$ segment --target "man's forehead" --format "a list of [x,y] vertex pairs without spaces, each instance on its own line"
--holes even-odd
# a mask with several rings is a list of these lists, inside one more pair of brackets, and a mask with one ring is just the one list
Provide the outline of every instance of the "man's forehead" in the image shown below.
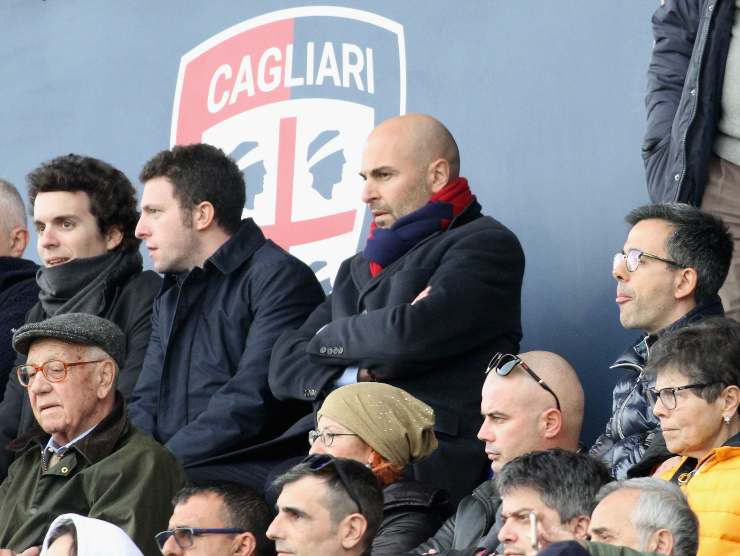
[[635,224],[630,230],[625,241],[625,248],[634,248],[648,250],[652,249],[655,250],[665,247],[667,241],[674,231],[674,227],[670,222],[659,219],[646,219]]
[[69,360],[79,360],[87,350],[87,346],[72,343],[53,338],[40,338],[32,342],[29,348],[27,362],[37,364],[43,363],[54,357],[65,358],[69,363]]
[[277,501],[278,508],[289,506],[293,508],[299,508],[305,511],[318,505],[323,509],[328,487],[325,479],[319,477],[309,476],[304,476],[297,480],[284,485]]
[[509,515],[532,511],[539,512],[547,507],[544,502],[540,493],[532,488],[524,486],[510,489],[502,498],[502,513]]
[[44,221],[64,216],[71,217],[78,217],[93,216],[90,207],[90,196],[85,191],[51,191],[37,193],[33,209],[33,217],[35,221]]
[[[207,492],[193,494],[189,497],[175,506],[170,522],[170,526],[184,526],[199,527],[204,526],[205,520],[211,521],[215,518],[220,522],[222,521],[220,517],[223,509],[223,500],[219,494]],[[209,526],[214,526],[212,522]]]

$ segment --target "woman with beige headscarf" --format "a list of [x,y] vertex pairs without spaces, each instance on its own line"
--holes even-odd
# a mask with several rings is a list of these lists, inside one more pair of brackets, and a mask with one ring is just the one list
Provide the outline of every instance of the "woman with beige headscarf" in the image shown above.
[[383,521],[373,543],[372,552],[373,556],[396,555],[411,550],[434,534],[442,524],[450,509],[446,493],[429,485],[403,478],[403,470],[408,464],[417,462],[432,453],[437,446],[434,430],[434,410],[405,391],[387,384],[374,382],[362,382],[338,388],[329,394],[317,413],[317,429],[309,432],[310,453],[326,453],[337,457],[350,458],[365,464],[372,470],[383,487],[384,501]]

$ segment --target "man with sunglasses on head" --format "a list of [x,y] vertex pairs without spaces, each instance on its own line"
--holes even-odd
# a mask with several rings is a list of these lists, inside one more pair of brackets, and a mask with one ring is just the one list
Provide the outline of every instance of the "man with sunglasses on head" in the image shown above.
[[625,218],[631,228],[622,251],[614,255],[612,274],[617,282],[616,301],[619,308],[621,324],[626,328],[641,329],[645,333],[610,367],[624,373],[613,389],[613,413],[604,431],[589,452],[606,464],[615,478],[646,475],[670,456],[660,433],[660,428],[647,397],[647,389],[654,385],[643,375],[651,345],[664,334],[709,316],[723,315],[723,308],[718,292],[727,275],[733,251],[733,240],[725,224],[717,217],[685,204],[672,203],[642,206],[632,211]]
[[[480,407],[484,420],[477,437],[485,443],[485,450],[495,476],[511,460],[528,452],[556,448],[574,452],[578,450],[584,407],[584,393],[576,372],[568,362],[557,354],[541,351],[534,351],[517,355],[500,353],[493,357],[487,368]],[[413,550],[411,554],[451,554],[472,549],[494,552],[499,544],[498,534],[503,523],[501,515],[501,499],[494,480],[487,480],[461,501],[455,513],[438,531],[434,536]]]
[[170,499],[185,483],[184,473],[174,457],[162,446],[129,423],[122,395],[116,389],[118,373],[125,360],[125,336],[112,321],[84,313],[70,313],[22,326],[13,335],[14,350],[26,357],[26,362],[15,369],[15,378],[27,393],[37,424],[28,434],[17,438],[10,446],[18,454],[0,488],[0,547],[18,552],[40,545],[50,524],[58,515],[72,512],[108,521],[122,528],[147,556],[159,554],[153,535],[164,528],[171,510]]
[[273,543],[268,540],[265,533],[273,516],[266,502],[254,491],[248,487],[233,483],[222,482],[185,487],[173,497],[174,510],[169,523],[169,529],[158,533],[155,537],[163,556],[270,556],[275,553]]
[[267,536],[275,542],[275,549],[278,554],[290,554],[294,556],[359,556],[370,554],[372,541],[382,520],[383,495],[379,483],[372,472],[362,464],[353,460],[333,457],[327,454],[313,454],[278,478],[272,486],[280,491],[277,501],[277,515],[267,530]]

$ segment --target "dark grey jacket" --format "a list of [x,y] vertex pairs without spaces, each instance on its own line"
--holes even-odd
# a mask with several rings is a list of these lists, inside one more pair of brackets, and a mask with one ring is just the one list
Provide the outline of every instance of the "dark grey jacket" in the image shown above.
[[653,202],[686,202],[697,206],[701,203],[718,122],[721,115],[721,98],[725,67],[734,18],[735,0],[667,0],[655,13],[652,19],[655,41],[648,72],[647,109],[647,128],[642,150],[647,174],[648,191]]

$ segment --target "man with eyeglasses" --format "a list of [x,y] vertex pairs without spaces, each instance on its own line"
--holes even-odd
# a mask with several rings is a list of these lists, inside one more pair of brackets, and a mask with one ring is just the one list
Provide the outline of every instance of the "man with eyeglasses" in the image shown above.
[[656,466],[669,457],[646,391],[654,384],[643,375],[651,344],[664,334],[706,317],[724,314],[718,292],[727,275],[733,250],[733,240],[727,228],[719,218],[685,204],[671,203],[643,206],[631,211],[625,219],[631,228],[622,251],[614,255],[612,275],[617,282],[616,301],[619,308],[621,324],[626,328],[641,329],[645,333],[610,367],[624,372],[613,390],[613,413],[604,431],[589,452],[605,463],[614,477],[619,479],[650,474]]
[[[572,452],[578,451],[584,408],[584,393],[576,372],[566,360],[557,354],[541,351],[534,351],[517,355],[500,353],[494,356],[487,367],[480,408],[484,420],[477,437],[485,443],[485,450],[495,476],[510,461],[528,452],[558,448]],[[431,554],[455,554],[459,551],[474,549],[489,552],[495,552],[499,544],[499,532],[503,523],[501,512],[501,498],[494,480],[487,480],[460,502],[455,514],[429,539],[411,552],[416,555]]]
[[14,350],[26,356],[26,362],[15,369],[15,378],[26,391],[37,423],[35,428],[11,443],[10,448],[18,454],[0,488],[0,547],[19,552],[40,544],[49,525],[60,514],[72,512],[108,521],[122,528],[147,556],[159,554],[153,535],[164,527],[171,511],[170,498],[184,485],[185,477],[181,467],[167,450],[128,422],[122,395],[115,390],[119,369],[125,360],[125,340],[122,331],[110,321],[90,314],[68,313],[21,327],[13,335]]
[[353,460],[333,457],[327,454],[314,454],[276,479],[274,486],[280,493],[276,505],[278,514],[267,529],[267,536],[275,542],[275,549],[278,554],[290,554],[294,556],[358,556],[369,554],[373,538],[382,520],[383,497],[380,486],[372,472],[362,464]]
[[272,517],[268,504],[247,486],[223,482],[186,487],[177,493],[173,499],[174,510],[169,522],[169,529],[158,533],[155,537],[162,554],[166,556],[269,556],[274,554],[274,547],[265,534]]

